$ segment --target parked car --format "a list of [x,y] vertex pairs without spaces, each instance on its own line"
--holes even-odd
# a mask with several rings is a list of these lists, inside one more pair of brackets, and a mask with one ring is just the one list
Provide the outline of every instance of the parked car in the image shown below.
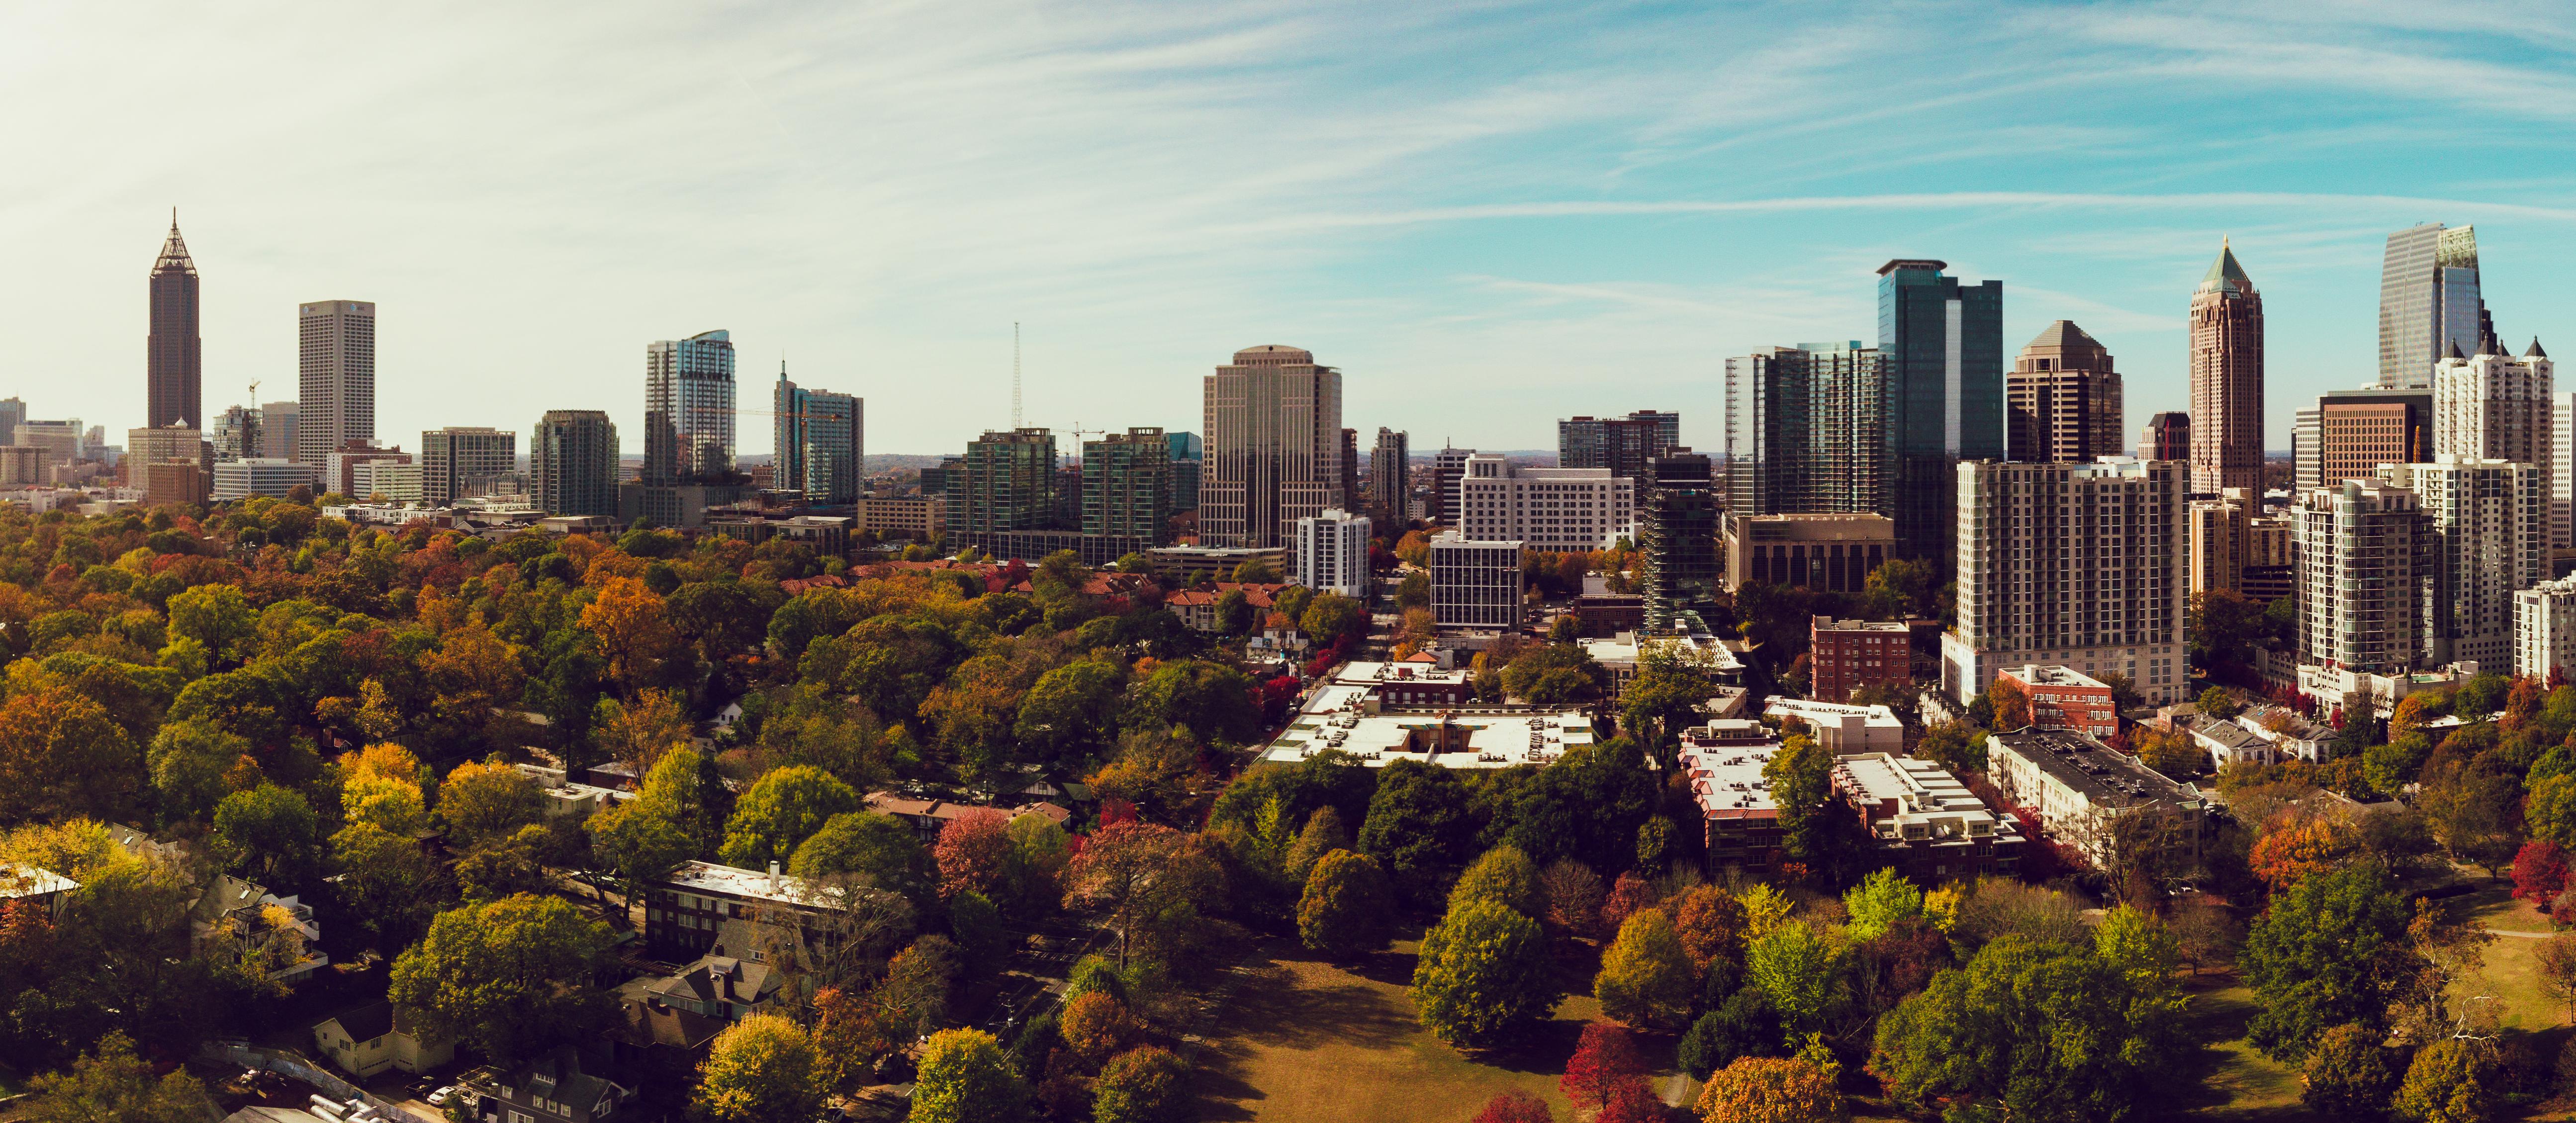
[[433,1106],[444,1106],[457,1090],[454,1085],[447,1085],[430,1092],[425,1101]]

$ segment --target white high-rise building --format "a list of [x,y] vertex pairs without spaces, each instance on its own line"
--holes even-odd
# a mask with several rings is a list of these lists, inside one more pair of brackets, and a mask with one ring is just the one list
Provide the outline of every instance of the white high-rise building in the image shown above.
[[2576,577],[2542,583],[2514,593],[2514,645],[2513,674],[2546,680],[2555,672],[2564,672],[2564,677],[2576,678]]
[[2091,675],[2118,674],[2127,677],[2143,700],[2159,704],[2183,700],[2188,692],[2185,635],[2186,607],[2185,493],[2190,467],[2186,462],[2105,457],[2093,464],[1961,462],[1957,469],[1957,627],[1943,636],[1943,689],[1965,703],[1988,688],[1998,668],[2035,663],[2062,665]]
[[2291,508],[2298,559],[2298,651],[2300,663],[2353,672],[2400,673],[2417,668],[2427,653],[2425,624],[2435,544],[2431,523],[2415,493],[2386,480],[2351,480],[2298,493]]
[[2550,449],[2546,466],[2551,496],[2550,502],[2551,546],[2557,550],[2576,548],[2576,392],[2553,391],[2550,396]]
[[2548,574],[2546,491],[2538,465],[2438,454],[2433,463],[2383,466],[2381,478],[2415,493],[2435,538],[2426,631],[2430,661],[2438,665],[2472,660],[2491,665],[2502,665],[2510,652],[2514,628],[2513,593],[2540,583]]
[[1512,628],[1521,620],[1524,589],[1520,560],[1523,542],[1474,540],[1451,530],[1433,538],[1429,544],[1434,621],[1441,627]]
[[2467,357],[2455,350],[2436,366],[2433,377],[2433,453],[2546,466],[2550,455],[2552,438],[2553,367],[2536,343],[2521,359],[2489,352]]
[[1453,523],[1471,540],[1524,540],[1530,548],[1560,552],[1586,552],[1609,548],[1622,538],[1634,539],[1634,481],[1612,475],[1608,468],[1543,468],[1511,466],[1500,453],[1476,453],[1466,458],[1458,485],[1459,511]]
[[1338,509],[1328,509],[1316,516],[1297,520],[1293,559],[1295,572],[1291,580],[1320,592],[1331,592],[1365,601],[1368,593],[1371,519]]
[[318,464],[352,440],[373,443],[375,414],[375,335],[376,307],[372,302],[333,300],[299,305],[299,396],[294,427],[298,460]]

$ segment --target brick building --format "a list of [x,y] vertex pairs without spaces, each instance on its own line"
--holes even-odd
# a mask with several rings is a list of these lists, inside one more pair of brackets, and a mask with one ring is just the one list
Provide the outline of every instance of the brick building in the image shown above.
[[2033,726],[2044,729],[2068,729],[2098,737],[2109,737],[2119,732],[2112,689],[2107,684],[2066,667],[2050,665],[2025,665],[1998,669],[1998,679],[2010,679],[2023,687],[2030,700]]
[[1832,702],[1846,701],[1857,689],[1874,684],[1906,685],[1910,680],[1910,630],[1905,623],[1838,620],[1829,616],[1811,617],[1811,697]]

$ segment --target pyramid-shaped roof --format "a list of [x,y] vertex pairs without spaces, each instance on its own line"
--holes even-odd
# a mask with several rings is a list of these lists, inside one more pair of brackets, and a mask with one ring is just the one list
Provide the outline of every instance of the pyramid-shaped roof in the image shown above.
[[2206,274],[2199,287],[2199,292],[2228,292],[2249,294],[2255,292],[2255,287],[2233,254],[2227,240],[2223,238],[2221,252]]
[[2099,350],[2105,349],[2095,339],[2070,320],[2059,319],[2053,322],[2026,346],[2031,347],[2080,348]]
[[2530,346],[2522,357],[2527,358],[2539,357],[2546,358],[2547,354],[2535,336]]
[[178,227],[174,208],[172,224],[163,248],[152,272],[156,275],[172,272],[178,272],[193,276],[195,272],[192,260],[185,245]]

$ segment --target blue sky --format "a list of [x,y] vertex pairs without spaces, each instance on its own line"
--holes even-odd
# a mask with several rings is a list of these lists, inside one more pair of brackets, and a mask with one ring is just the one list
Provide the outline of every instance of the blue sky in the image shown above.
[[[2478,226],[2488,301],[2503,335],[2566,342],[2576,238],[2570,121],[2576,121],[2576,20],[2562,4],[1015,4],[898,2],[393,6],[25,4],[0,8],[1,339],[0,395],[121,431],[141,415],[146,275],[173,203],[204,277],[207,407],[293,393],[296,302],[339,297],[379,303],[379,435],[412,448],[422,427],[481,423],[524,431],[545,408],[608,408],[637,452],[644,344],[724,326],[740,345],[746,407],[759,408],[782,353],[800,383],[865,395],[871,451],[939,453],[1008,420],[1011,322],[1025,323],[1028,424],[1197,428],[1200,376],[1242,345],[1298,344],[1346,372],[1346,425],[1411,429],[1415,447],[1551,448],[1557,416],[1679,408],[1691,444],[1717,445],[1723,357],[1781,343],[1875,336],[1873,269],[1892,256],[1938,256],[1963,278],[2004,280],[2008,347],[2070,317],[2111,347],[2126,378],[2129,427],[2185,402],[2186,302],[2225,235],[2266,297],[2270,448],[2304,399],[2375,376],[2377,266],[2386,233],[2426,219]],[[767,418],[744,417],[742,450],[768,451]]]

